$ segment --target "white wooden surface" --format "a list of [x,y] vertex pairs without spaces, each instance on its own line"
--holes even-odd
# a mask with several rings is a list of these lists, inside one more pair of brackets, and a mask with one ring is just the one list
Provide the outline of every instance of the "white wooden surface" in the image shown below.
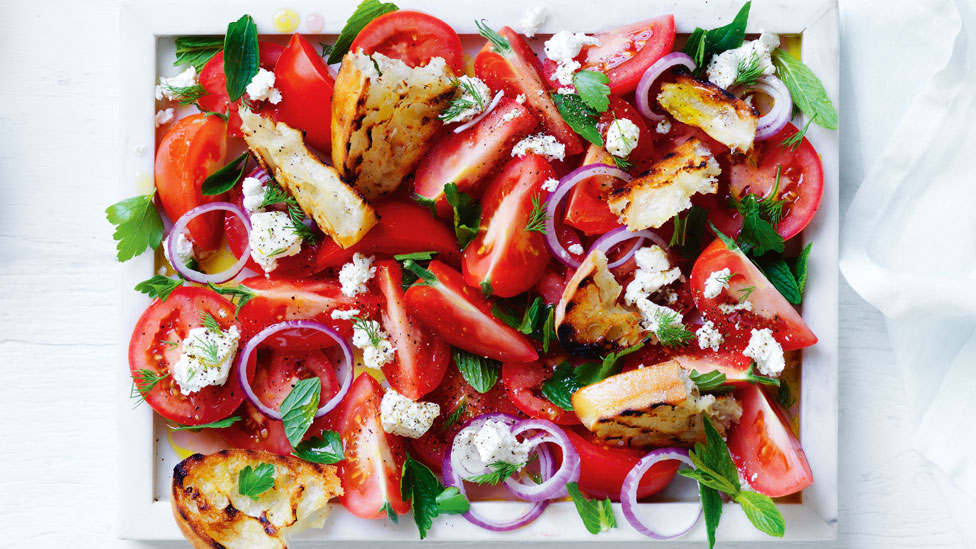
[[[129,335],[114,332],[114,301],[117,278],[111,228],[104,219],[103,208],[116,200],[117,180],[135,175],[120,172],[118,133],[119,30],[117,2],[109,0],[0,0],[0,229],[0,454],[0,513],[4,526],[1,547],[127,547],[147,545],[115,540],[115,444],[126,444],[115,437],[114,375],[111,364],[115,342]],[[840,536],[835,547],[965,546],[974,503],[944,482],[910,447],[914,425],[905,408],[904,388],[894,366],[882,318],[842,283],[840,302],[841,323]],[[861,175],[858,146],[862,138],[878,141],[878,136],[848,124],[842,128],[842,212],[853,195]],[[842,120],[854,120],[846,102],[841,100]],[[841,98],[855,94],[844,81]]]

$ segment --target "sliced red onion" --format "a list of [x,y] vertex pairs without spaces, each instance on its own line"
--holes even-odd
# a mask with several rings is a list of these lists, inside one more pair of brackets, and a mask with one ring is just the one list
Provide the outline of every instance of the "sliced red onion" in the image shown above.
[[630,182],[634,178],[625,171],[605,164],[593,163],[578,168],[562,178],[556,188],[549,196],[546,203],[545,240],[549,249],[555,258],[566,266],[575,269],[580,268],[581,262],[574,259],[572,255],[559,242],[555,227],[556,216],[559,205],[566,197],[576,184],[593,176],[606,175],[622,179],[626,182]]
[[566,484],[570,482],[577,482],[580,476],[581,468],[581,462],[580,457],[575,447],[562,429],[549,421],[540,419],[528,419],[518,422],[512,429],[513,435],[518,435],[528,431],[539,430],[544,432],[544,436],[532,438],[530,443],[537,447],[544,443],[553,443],[558,445],[562,452],[562,460],[560,468],[549,478],[540,484],[525,484],[512,477],[505,480],[506,487],[516,496],[527,501],[541,501],[563,497],[567,495]]
[[325,415],[337,406],[347,393],[352,383],[353,375],[353,352],[348,342],[341,337],[331,328],[319,322],[307,320],[293,320],[270,325],[262,330],[247,342],[236,358],[236,366],[240,383],[245,393],[246,398],[263,414],[273,420],[282,420],[280,411],[272,409],[266,405],[257,397],[252,388],[246,374],[248,361],[259,345],[267,338],[282,331],[297,329],[308,329],[320,332],[334,339],[343,353],[343,358],[338,365],[336,373],[341,382],[339,390],[333,397],[319,408],[315,415],[316,419]]
[[681,52],[673,52],[662,57],[648,68],[640,79],[635,92],[637,107],[641,115],[650,120],[655,121],[663,120],[665,116],[654,113],[651,109],[650,90],[655,81],[669,68],[680,65],[685,66],[691,71],[696,70],[696,65],[691,57]]
[[475,118],[453,129],[453,133],[459,133],[477,124],[496,108],[504,94],[504,91],[500,90],[494,97],[485,110]]
[[792,117],[793,104],[790,92],[783,82],[774,75],[764,75],[757,80],[756,84],[747,87],[741,95],[744,95],[752,91],[759,91],[773,99],[773,107],[759,119],[755,139],[757,141],[768,139],[779,132]]
[[655,464],[664,461],[676,460],[694,468],[687,449],[679,448],[663,448],[652,451],[639,461],[635,467],[628,473],[622,485],[620,498],[623,514],[630,525],[643,535],[660,540],[672,539],[684,535],[694,527],[702,517],[703,512],[699,502],[698,511],[693,521],[674,532],[661,533],[653,527],[647,524],[647,520],[639,508],[637,500],[637,493],[641,478]]
[[189,210],[176,221],[165,242],[173,269],[188,281],[202,284],[211,283],[218,284],[226,282],[234,278],[245,266],[250,256],[250,245],[246,245],[241,255],[235,264],[226,270],[215,274],[209,274],[194,270],[189,268],[178,259],[176,252],[176,243],[179,235],[183,234],[189,222],[200,215],[215,211],[227,211],[232,213],[240,219],[249,235],[251,231],[251,225],[247,216],[241,207],[229,202],[212,202]]

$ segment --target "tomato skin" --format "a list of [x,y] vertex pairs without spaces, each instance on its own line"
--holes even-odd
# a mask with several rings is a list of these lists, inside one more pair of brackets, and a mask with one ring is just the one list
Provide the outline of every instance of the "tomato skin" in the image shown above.
[[410,10],[398,10],[380,16],[368,23],[359,33],[351,45],[349,51],[354,52],[362,49],[365,54],[380,53],[388,57],[401,60],[409,66],[414,67],[426,65],[432,57],[443,57],[456,76],[463,74],[463,51],[460,37],[448,24],[437,18],[422,12]]
[[[223,51],[221,51],[208,61],[201,71],[198,79],[200,83],[208,93],[197,101],[204,110],[228,115],[227,134],[233,137],[242,137],[241,122],[238,110],[240,100],[231,103],[226,88],[226,79],[224,71]],[[259,45],[260,67],[271,70],[284,50],[281,45],[271,42],[260,41]]]
[[503,362],[502,379],[507,395],[514,405],[522,412],[531,417],[549,420],[559,425],[574,425],[579,424],[579,420],[573,411],[567,411],[560,408],[541,395],[541,387],[544,382],[551,377],[555,366],[536,361],[531,363]]
[[497,319],[491,313],[491,306],[481,293],[465,283],[462,275],[441,262],[434,259],[427,268],[438,279],[428,285],[413,285],[406,291],[405,298],[408,312],[450,344],[478,355],[503,361],[507,360],[530,362],[538,357],[533,345],[528,338]]
[[[208,117],[202,114],[196,114],[177,120],[163,136],[156,153],[154,170],[155,182],[160,202],[168,217],[174,222],[189,210],[204,204],[224,200],[227,195],[204,196],[201,189],[204,179],[224,165],[227,146],[226,125],[219,117]],[[215,250],[220,244],[220,222],[223,212],[210,212],[197,217],[188,224],[189,238],[199,250]]]
[[345,459],[339,463],[339,474],[344,493],[339,498],[340,503],[350,512],[359,518],[374,519],[385,518],[384,504],[388,501],[396,514],[409,512],[410,504],[401,498],[400,483],[405,454],[403,440],[398,436],[384,433],[380,419],[380,405],[384,392],[379,383],[365,371],[355,379],[347,395],[336,409],[328,417],[330,426],[340,434],[345,447]]
[[[379,299],[368,292],[350,298],[341,293],[341,284],[334,280],[322,277],[306,278],[267,278],[262,275],[243,280],[241,284],[257,294],[242,307],[238,316],[241,324],[242,338],[249,339],[269,325],[288,320],[315,320],[333,328],[344,339],[351,339],[353,331],[352,320],[333,319],[330,314],[337,309],[360,309],[360,317],[375,316],[379,308]],[[284,349],[313,349],[337,345],[333,339],[321,333],[300,330],[277,333],[264,341],[263,345]]]
[[380,320],[394,348],[396,359],[382,366],[382,371],[393,388],[408,398],[418,400],[431,391],[440,383],[448,366],[450,350],[446,342],[432,333],[422,329],[419,323],[406,312],[404,294],[401,284],[402,278],[402,269],[397,262],[390,260],[376,262],[376,284],[384,298],[385,304],[380,313]]
[[301,129],[305,134],[305,142],[313,148],[326,152],[331,150],[331,101],[334,85],[334,81],[328,70],[328,66],[312,45],[301,34],[293,34],[287,46],[278,59],[274,69],[275,77],[275,87],[280,91],[282,98],[280,102],[273,106],[273,119],[284,123],[293,128]]
[[543,80],[541,63],[524,38],[506,25],[497,32],[511,44],[511,51],[502,53],[495,52],[490,42],[486,43],[475,59],[475,74],[494,91],[504,90],[506,96],[514,98],[521,94],[526,96],[525,104],[542,123],[547,133],[552,135],[565,145],[567,157],[578,154],[584,150],[582,141],[563,119],[549,94],[550,88]]
[[783,497],[797,492],[813,484],[813,474],[801,445],[789,427],[790,423],[780,407],[770,400],[758,385],[746,385],[737,391],[737,399],[742,403],[743,413],[740,422],[728,433],[728,444],[731,455],[737,467],[753,489],[771,497]]
[[546,303],[553,306],[557,305],[565,290],[567,279],[565,275],[555,270],[550,265],[543,273],[543,274],[534,286],[534,291],[542,297]]
[[[225,330],[237,324],[234,320],[234,307],[220,295],[206,288],[182,286],[175,289],[165,301],[155,300],[143,313],[137,322],[130,340],[128,351],[130,371],[134,377],[140,369],[149,369],[157,375],[167,375],[145,395],[146,402],[164,418],[186,425],[198,425],[220,420],[230,415],[245,398],[239,381],[236,366],[232,366],[225,384],[203,387],[199,392],[183,395],[178,385],[169,373],[169,366],[177,362],[181,354],[180,346],[165,345],[164,341],[182,341],[190,330],[203,325],[203,312],[209,313]],[[249,377],[254,374],[249,367]]]
[[[796,310],[740,250],[728,250],[720,239],[716,239],[700,255],[693,266],[689,284],[696,306],[704,318],[713,322],[718,330],[724,334],[735,350],[740,350],[745,348],[751,336],[751,330],[769,328],[784,350],[795,350],[815,344],[818,340]],[[729,288],[715,298],[704,298],[704,286],[711,273],[726,268],[736,275],[730,279]],[[719,305],[726,303],[735,305],[739,302],[738,296],[743,295],[738,291],[750,286],[754,287],[748,299],[752,304],[752,311],[739,311],[731,315],[725,315],[719,309]]]
[[448,218],[453,213],[443,194],[443,187],[451,181],[461,190],[477,198],[481,193],[484,183],[503,166],[515,144],[539,128],[539,122],[524,105],[506,97],[484,119],[474,126],[458,133],[445,132],[421,160],[415,173],[415,189],[417,194],[436,201],[438,216]]
[[465,249],[462,262],[465,281],[476,288],[486,282],[491,284],[493,294],[502,297],[513,297],[529,289],[539,280],[550,258],[542,232],[524,230],[531,218],[533,210],[533,200],[542,205],[549,193],[541,188],[545,181],[556,176],[546,159],[535,153],[511,159],[502,172],[489,185],[481,200],[482,222],[478,235]]
[[[647,453],[636,449],[610,447],[600,444],[584,427],[564,430],[576,449],[581,459],[581,468],[579,486],[585,492],[598,499],[608,498],[619,502],[623,483],[627,475]],[[659,492],[670,484],[681,463],[672,459],[654,464],[645,474],[639,484],[637,498],[644,498]]]

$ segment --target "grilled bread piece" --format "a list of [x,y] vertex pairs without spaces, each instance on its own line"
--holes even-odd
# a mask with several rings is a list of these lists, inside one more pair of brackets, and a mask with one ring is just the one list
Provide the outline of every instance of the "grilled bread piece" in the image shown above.
[[699,80],[687,74],[677,75],[675,82],[663,84],[657,99],[658,103],[678,121],[701,128],[710,136],[734,151],[747,152],[752,149],[758,124],[759,114],[752,106],[710,82]]
[[[193,547],[200,549],[217,547],[238,548],[286,548],[286,537],[310,527],[320,528],[328,517],[328,501],[343,493],[335,466],[310,463],[296,458],[279,456],[269,452],[234,449],[207,455],[195,454],[180,462],[174,469],[171,497],[173,514],[181,531]],[[254,468],[263,463],[269,463],[275,467],[274,486],[259,496],[257,502],[239,493],[239,472],[247,466]]]
[[561,344],[567,352],[577,355],[600,355],[628,348],[642,340],[641,317],[639,313],[623,306],[619,300],[622,289],[608,269],[606,255],[601,251],[595,251],[588,255],[567,285],[556,309],[555,320],[555,329]]
[[707,147],[698,139],[693,137],[655,164],[642,176],[612,191],[608,201],[609,208],[632,231],[660,227],[677,214],[691,207],[691,198],[695,193],[710,194],[717,192],[717,177],[721,172],[719,165]]
[[743,409],[732,395],[699,395],[697,387],[688,379],[688,374],[677,361],[673,360],[611,376],[594,384],[582,388],[572,395],[573,408],[584,426],[607,444],[625,447],[651,447],[674,446],[691,447],[696,442],[704,441],[703,414],[708,414],[719,433],[724,436],[726,429],[739,420]]
[[245,141],[257,160],[280,185],[295,198],[301,208],[313,219],[320,229],[332,238],[340,247],[347,248],[358,242],[378,221],[375,211],[371,205],[365,202],[360,194],[341,180],[336,170],[322,163],[317,156],[306,148],[302,133],[281,122],[276,123],[255,113],[242,105],[240,112]]
[[358,52],[346,53],[336,79],[332,102],[332,154],[333,164],[344,180],[348,181],[368,199],[372,200],[394,190],[414,169],[442,124],[438,116],[451,102],[456,88],[451,70],[441,58],[435,57],[424,67],[411,68],[401,61],[376,53],[371,56]]

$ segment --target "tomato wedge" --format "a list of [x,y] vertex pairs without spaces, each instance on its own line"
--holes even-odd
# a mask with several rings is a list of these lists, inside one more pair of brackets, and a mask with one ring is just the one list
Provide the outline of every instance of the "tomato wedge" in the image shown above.
[[[547,179],[555,178],[555,173],[545,158],[536,154],[529,154],[510,160],[504,170],[489,185],[481,200],[482,222],[478,235],[465,249],[462,262],[465,281],[476,288],[489,284],[493,294],[502,297],[513,297],[529,289],[539,280],[550,258],[538,219],[533,219],[534,205],[543,206],[549,193],[541,188]],[[536,223],[534,230],[528,230],[530,223]]]
[[408,398],[418,400],[431,391],[440,383],[448,366],[450,350],[446,342],[431,332],[419,329],[419,324],[406,312],[404,294],[401,284],[402,278],[402,269],[397,262],[389,260],[376,262],[376,283],[385,300],[385,304],[380,314],[380,318],[383,328],[389,335],[391,343],[395,349],[395,360],[383,366],[382,371],[393,388]]
[[[208,61],[201,71],[198,79],[200,84],[208,93],[197,101],[202,109],[228,115],[227,134],[234,137],[242,137],[241,121],[238,111],[240,100],[231,103],[226,89],[226,79],[224,71],[223,51],[221,51]],[[277,43],[261,41],[259,45],[260,66],[267,70],[272,70],[285,48]]]
[[[712,321],[716,327],[736,349],[744,349],[751,336],[751,330],[769,328],[784,350],[795,350],[815,344],[817,339],[800,315],[747,257],[738,249],[730,250],[717,238],[713,243],[704,250],[694,264],[689,283],[696,306],[706,320]],[[711,273],[727,268],[735,275],[729,280],[729,288],[713,299],[704,297],[704,285]],[[738,305],[744,290],[749,291],[748,300],[751,304],[751,310],[738,310],[728,315],[719,310],[721,305]]]
[[551,377],[554,370],[554,364],[548,364],[553,361],[537,362],[528,363],[504,362],[502,372],[502,380],[509,398],[520,411],[531,417],[545,419],[560,425],[573,425],[580,423],[574,412],[565,410],[557,406],[544,397],[541,392],[542,384]]
[[206,288],[182,286],[172,291],[165,301],[156,300],[146,309],[137,322],[130,340],[128,351],[129,366],[134,380],[146,380],[145,371],[150,371],[156,377],[162,377],[144,396],[147,403],[164,418],[186,425],[198,425],[220,420],[230,415],[245,398],[239,382],[236,367],[232,366],[225,384],[204,387],[197,392],[184,396],[170,373],[170,366],[176,363],[181,355],[181,342],[191,329],[203,326],[203,313],[209,313],[225,330],[234,324],[234,306],[215,292]]
[[[156,187],[160,202],[167,215],[174,222],[188,211],[198,206],[224,199],[224,195],[204,196],[201,189],[203,181],[224,165],[227,146],[226,125],[219,117],[208,117],[202,114],[195,114],[176,121],[163,136],[156,153],[154,171]],[[188,225],[188,236],[196,248],[203,250],[215,250],[220,244],[220,223],[223,213],[218,211],[204,214],[192,220]]]
[[422,12],[409,10],[399,10],[379,16],[363,27],[350,46],[350,51],[355,52],[362,49],[365,54],[380,53],[388,57],[401,60],[409,66],[414,67],[426,65],[433,57],[443,57],[456,76],[463,74],[463,52],[460,37],[448,24],[437,18]]
[[[628,448],[608,447],[595,440],[592,434],[583,427],[564,430],[580,456],[581,464],[579,487],[592,496],[599,499],[609,498],[614,501],[619,501],[623,483],[627,475],[647,452]],[[666,488],[674,477],[680,465],[679,461],[662,461],[652,466],[640,481],[637,493],[638,498],[648,497]]]
[[335,81],[328,70],[328,66],[312,45],[301,34],[293,34],[287,46],[278,59],[274,67],[275,79],[275,87],[281,92],[282,100],[274,106],[272,115],[275,121],[283,122],[293,128],[301,129],[305,134],[305,142],[313,148],[327,152],[331,150],[331,100]]
[[543,80],[541,63],[524,38],[506,25],[498,33],[509,42],[508,50],[496,51],[490,42],[486,43],[475,59],[475,74],[495,91],[504,89],[506,96],[514,98],[521,94],[526,96],[526,105],[541,122],[547,133],[552,135],[565,145],[567,157],[583,152],[583,144],[580,138],[563,119],[551,98],[549,88]]
[[355,379],[347,395],[336,410],[328,416],[330,426],[339,433],[344,444],[345,459],[339,463],[339,475],[344,493],[339,498],[340,503],[355,516],[368,519],[379,519],[387,516],[383,508],[388,503],[395,513],[402,514],[410,510],[410,503],[402,500],[400,483],[405,454],[402,438],[384,432],[380,418],[380,405],[384,392],[379,383],[365,371]]
[[511,99],[503,98],[493,111],[477,124],[459,133],[446,132],[419,163],[415,176],[415,191],[419,195],[436,201],[438,214],[442,217],[447,217],[452,213],[443,193],[444,185],[453,182],[462,191],[477,197],[481,194],[482,184],[502,166],[511,157],[510,150],[521,140],[536,130],[540,124],[525,106]]
[[801,445],[792,431],[783,411],[769,399],[759,386],[747,385],[739,390],[736,395],[743,408],[741,420],[728,434],[728,444],[731,455],[739,470],[752,488],[771,497],[781,497],[798,492],[813,483],[813,474]]
[[492,316],[490,303],[476,290],[464,282],[463,276],[440,261],[433,260],[428,267],[430,279],[414,285],[407,290],[405,297],[408,312],[450,344],[478,355],[502,361],[509,360],[521,362],[531,362],[538,357],[530,339]]

